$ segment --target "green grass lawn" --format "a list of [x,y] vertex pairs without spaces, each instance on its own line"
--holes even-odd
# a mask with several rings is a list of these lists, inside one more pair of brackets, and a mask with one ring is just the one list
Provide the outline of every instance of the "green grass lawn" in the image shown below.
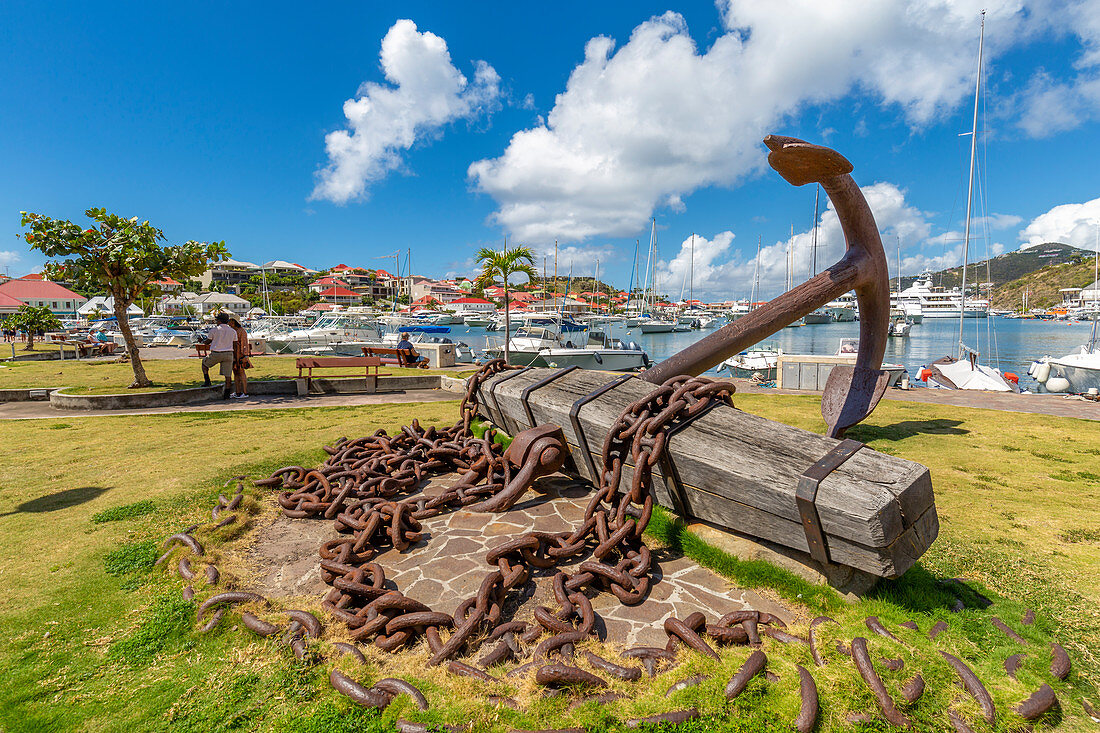
[[[0,365],[0,388],[71,387],[70,392],[82,394],[108,394],[172,390],[201,386],[203,380],[199,358],[143,360],[147,374],[156,386],[152,388],[128,390],[128,386],[133,380],[133,372],[130,363],[74,361],[7,362]],[[294,356],[261,356],[252,359],[255,368],[249,370],[249,380],[295,378],[298,373]],[[459,372],[452,370],[425,370],[383,365],[382,372],[394,375],[448,374],[452,376],[465,376],[474,370]],[[216,381],[219,377],[215,369],[211,377]]]
[[[748,653],[732,647],[717,662],[697,656],[648,685],[615,684],[634,699],[566,711],[567,701],[538,699],[530,683],[507,692],[531,703],[526,713],[488,707],[484,695],[501,691],[424,666],[416,651],[401,662],[371,648],[368,667],[339,666],[363,680],[404,673],[424,689],[434,706],[424,715],[400,697],[382,716],[356,708],[327,687],[328,666],[298,663],[284,646],[249,635],[228,615],[219,629],[204,638],[193,631],[195,604],[179,600],[180,579],[151,565],[166,534],[205,519],[223,483],[236,474],[259,476],[286,464],[314,465],[326,457],[320,446],[342,435],[358,436],[420,418],[422,424],[452,424],[457,414],[456,402],[444,403],[0,422],[0,629],[0,664],[6,684],[0,686],[0,730],[340,731],[392,730],[395,717],[446,723],[472,722],[478,731],[580,725],[596,731],[620,730],[619,719],[697,704],[705,718],[683,730],[786,731],[798,708],[796,662],[812,669],[806,650],[773,644],[767,650],[779,683],[756,682],[727,709],[720,690]],[[651,541],[667,544],[741,583],[800,605],[807,619],[825,611],[840,623],[820,628],[829,640],[869,635],[862,619],[876,614],[905,644],[872,638],[873,655],[904,658],[905,671],[884,674],[890,689],[920,670],[930,691],[909,711],[921,730],[947,730],[944,710],[949,705],[975,720],[976,705],[960,693],[936,649],[945,649],[967,660],[988,686],[1003,713],[1048,677],[1044,642],[1052,633],[1070,652],[1075,669],[1066,683],[1055,683],[1063,708],[1037,725],[1038,730],[1088,730],[1079,700],[1083,694],[1096,705],[1100,665],[1100,490],[1100,423],[890,401],[850,434],[876,449],[919,461],[931,468],[941,522],[940,537],[917,567],[900,580],[881,584],[872,597],[853,605],[764,563],[741,562],[702,544],[663,512],[651,523]],[[850,664],[835,656],[829,666],[813,670],[822,694],[821,731],[847,730],[844,713],[875,710],[873,700]],[[822,429],[816,398],[745,394],[734,399],[740,408],[812,430]],[[962,575],[994,599],[993,607],[952,614],[945,608],[955,597],[938,581]],[[1020,648],[989,625],[996,614],[1034,642],[1017,684],[1005,677],[1000,662]],[[209,554],[230,571],[248,537],[231,527],[203,537]],[[911,618],[925,631],[938,619],[951,625],[935,644],[897,625]],[[664,700],[667,685],[697,672],[712,675],[708,682]],[[253,513],[272,512],[269,494],[251,488],[245,504]],[[1021,627],[1017,621],[1028,606],[1039,613],[1035,627]],[[999,730],[1009,730],[1020,721],[1004,715]],[[318,608],[318,599],[300,599],[304,607]]]

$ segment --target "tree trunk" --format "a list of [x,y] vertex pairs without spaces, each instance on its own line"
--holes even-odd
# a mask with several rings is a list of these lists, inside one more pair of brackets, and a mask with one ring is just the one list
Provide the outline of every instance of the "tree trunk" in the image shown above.
[[504,281],[505,305],[505,338],[504,353],[506,362],[508,361],[510,352],[510,310],[508,282],[507,276],[505,274]]
[[26,351],[32,351],[34,343],[34,329],[28,328],[26,332],[27,334],[27,343],[23,350]]
[[139,350],[128,321],[127,309],[130,303],[123,303],[122,299],[114,295],[114,312],[128,350],[134,375],[134,381],[129,388],[151,387],[153,384],[146,374],[139,355]]

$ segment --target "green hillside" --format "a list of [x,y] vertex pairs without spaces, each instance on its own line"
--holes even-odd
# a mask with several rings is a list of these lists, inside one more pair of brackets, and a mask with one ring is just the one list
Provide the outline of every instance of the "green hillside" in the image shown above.
[[[1092,252],[1061,243],[1046,243],[1021,250],[1004,253],[991,259],[988,264],[988,274],[985,260],[969,265],[967,276],[968,283],[981,282],[992,282],[997,289],[1045,268],[1088,261],[1091,268]],[[933,273],[933,283],[949,289],[961,285],[961,266]],[[902,283],[905,288],[914,281],[916,277],[902,277]],[[1080,287],[1080,284],[1063,284],[1058,287]]]
[[1065,288],[1082,288],[1094,283],[1094,259],[1090,256],[1076,261],[1047,266],[994,288],[991,307],[1017,310],[1021,308],[1023,292],[1027,289],[1029,308],[1048,308],[1062,302],[1062,297],[1058,290]]

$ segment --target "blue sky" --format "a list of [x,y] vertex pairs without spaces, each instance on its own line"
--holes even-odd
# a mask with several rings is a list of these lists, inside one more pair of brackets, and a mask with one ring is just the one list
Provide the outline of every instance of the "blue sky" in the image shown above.
[[678,292],[688,266],[687,241],[695,233],[696,292],[718,299],[748,294],[758,235],[763,240],[765,295],[780,288],[789,239],[802,277],[815,223],[824,263],[839,257],[842,239],[830,211],[813,220],[813,189],[793,189],[764,166],[763,133],[789,134],[835,147],[854,163],[893,259],[900,239],[904,272],[957,263],[963,210],[970,121],[980,6],[989,5],[981,145],[982,216],[973,246],[978,256],[1052,238],[1092,248],[1100,213],[1100,0],[908,3],[897,0],[723,2],[499,4],[341,2],[304,4],[6,3],[0,62],[0,222],[0,266],[16,276],[40,267],[43,260],[18,239],[20,209],[78,220],[90,205],[148,219],[174,239],[224,239],[235,259],[285,259],[320,268],[340,263],[391,269],[382,256],[411,248],[414,272],[432,276],[470,272],[475,249],[509,240],[534,246],[542,258],[560,240],[559,271],[591,272],[595,263],[621,287],[629,280],[635,238],[648,242],[650,216],[657,217],[662,289]]

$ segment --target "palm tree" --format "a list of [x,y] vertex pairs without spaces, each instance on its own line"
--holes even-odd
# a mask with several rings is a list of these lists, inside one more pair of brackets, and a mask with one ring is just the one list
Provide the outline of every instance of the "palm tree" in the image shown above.
[[510,249],[506,247],[500,252],[487,248],[481,248],[476,257],[476,262],[481,265],[482,270],[476,281],[476,285],[481,288],[489,287],[499,277],[503,282],[505,309],[505,338],[504,355],[506,361],[509,357],[510,320],[509,276],[516,274],[525,274],[531,282],[539,277],[534,267],[534,257],[530,247],[521,246]]

